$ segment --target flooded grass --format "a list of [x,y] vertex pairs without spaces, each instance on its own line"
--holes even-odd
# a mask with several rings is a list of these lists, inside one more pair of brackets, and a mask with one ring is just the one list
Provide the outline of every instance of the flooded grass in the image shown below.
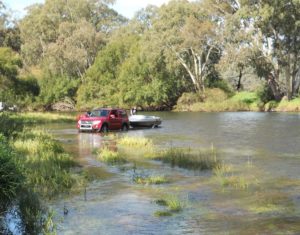
[[239,190],[247,190],[251,186],[258,186],[260,182],[259,181],[252,172],[256,171],[255,170],[253,164],[249,165],[249,163],[248,162],[246,166],[233,167],[235,166],[233,166],[228,164],[224,164],[220,165],[213,169],[214,178],[212,179],[215,181],[222,187],[230,187]]
[[218,161],[216,155],[215,151],[192,152],[191,149],[185,149],[171,148],[161,152],[158,156],[154,157],[156,160],[160,160],[165,163],[169,163],[173,167],[177,166],[183,168],[195,170],[211,170],[215,168],[221,164],[219,160]]
[[278,190],[274,190],[270,189],[268,190],[256,191],[249,203],[248,205],[248,209],[252,212],[258,214],[287,214],[294,211],[294,206],[293,202],[289,197],[287,193]]
[[108,164],[114,165],[115,164],[123,164],[127,162],[125,158],[121,156],[121,154],[117,151],[111,150],[107,147],[105,147],[101,149],[98,154],[98,158],[99,160],[104,162]]
[[146,177],[144,176],[136,175],[135,177],[134,175],[133,181],[138,184],[143,184],[147,185],[152,184],[164,184],[169,182],[169,180],[164,176],[150,176]]
[[165,196],[165,199],[159,199],[155,201],[155,203],[161,206],[167,207],[167,210],[160,210],[155,212],[154,214],[156,217],[165,216],[170,216],[174,213],[177,213],[183,210],[184,206],[183,202],[181,201],[180,200],[178,196],[172,195],[169,195]]
[[125,136],[118,140],[118,144],[128,147],[135,148],[141,148],[152,149],[154,146],[152,140],[147,138],[135,137]]

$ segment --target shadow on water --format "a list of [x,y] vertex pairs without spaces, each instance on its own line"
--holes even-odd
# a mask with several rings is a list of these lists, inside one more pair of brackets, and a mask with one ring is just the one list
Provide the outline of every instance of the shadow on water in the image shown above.
[[[48,127],[63,144],[68,151],[75,155],[77,160],[82,166],[90,182],[86,189],[76,194],[59,199],[50,204],[56,213],[56,220],[58,224],[58,234],[114,234],[271,234],[297,234],[300,230],[300,180],[299,176],[300,146],[296,144],[300,142],[299,130],[295,128],[300,122],[300,114],[232,113],[165,113],[153,113],[163,118],[162,128],[130,130],[126,133],[112,133],[105,135],[90,133],[78,133],[72,125],[64,124]],[[108,165],[96,159],[97,151],[104,146],[115,146],[116,140],[123,136],[145,137],[152,139],[157,148],[184,147],[210,148],[212,144],[219,150],[218,156],[224,164],[230,166],[226,172],[217,173],[210,171],[191,171],[148,160],[143,164]],[[182,211],[165,217],[156,217],[154,212],[166,210],[164,206],[154,203],[160,199],[169,197],[176,195],[183,205]],[[132,182],[135,173],[142,175],[163,175],[170,179],[170,183],[159,185],[139,185]],[[68,208],[68,215],[64,214],[63,207]]]

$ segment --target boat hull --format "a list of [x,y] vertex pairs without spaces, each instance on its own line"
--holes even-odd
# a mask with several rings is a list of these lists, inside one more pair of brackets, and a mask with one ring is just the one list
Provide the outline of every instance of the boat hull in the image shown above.
[[161,117],[151,116],[138,115],[134,115],[129,117],[129,122],[132,127],[150,128],[159,126],[162,122],[160,118]]

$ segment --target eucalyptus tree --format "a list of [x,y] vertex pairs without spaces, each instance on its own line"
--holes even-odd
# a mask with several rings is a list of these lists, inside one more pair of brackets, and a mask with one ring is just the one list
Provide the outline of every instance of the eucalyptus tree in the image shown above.
[[219,43],[216,36],[217,23],[211,15],[204,9],[202,4],[198,2],[189,2],[185,0],[180,0],[176,1],[170,1],[167,5],[163,5],[159,10],[158,16],[153,23],[153,41],[167,54],[166,57],[176,57],[180,65],[185,69],[187,76],[193,84],[196,91],[201,92],[205,91],[205,82],[213,70],[214,65],[218,60],[220,53]]
[[[300,0],[263,0],[253,3],[245,4],[246,11],[253,20],[254,44],[258,49],[258,57],[255,63],[260,73],[266,77],[272,89],[276,99],[280,99],[280,90],[283,90],[286,96],[290,99],[294,96],[299,88],[299,84],[297,75],[300,69]],[[285,83],[283,87],[279,82],[280,76],[284,77]]]
[[[90,42],[88,46],[80,43],[81,38],[77,37],[77,41],[75,45],[89,55],[88,62],[90,64],[96,55],[96,51],[100,48],[101,44],[98,40],[101,36],[104,41],[105,37],[105,34],[109,32],[110,25],[112,27],[114,21],[121,22],[123,18],[115,12],[106,4],[109,1],[93,0],[46,0],[45,4],[36,4],[28,8],[28,13],[21,22],[20,26],[22,39],[23,41],[22,50],[26,64],[31,65],[39,65],[46,56],[50,45],[53,47],[53,44],[61,45],[64,34],[66,30],[62,29],[68,27],[70,31],[80,30],[84,34],[86,29],[86,37],[90,36],[89,41],[93,42],[99,48],[91,50],[95,53],[91,53]],[[74,49],[74,45],[72,48],[69,47],[63,50]],[[91,34],[91,28],[95,31]]]
[[[115,12],[110,6],[114,1],[110,0],[46,0],[44,4],[35,4],[28,8],[28,13],[20,23],[22,42],[22,55],[26,66],[33,66],[42,69],[42,75],[43,79],[40,79],[41,91],[41,101],[48,104],[68,97],[73,98],[79,85],[83,80],[85,72],[93,63],[98,52],[105,44],[109,36],[115,28],[126,22],[126,19]],[[48,89],[50,84],[53,84],[52,89]]]

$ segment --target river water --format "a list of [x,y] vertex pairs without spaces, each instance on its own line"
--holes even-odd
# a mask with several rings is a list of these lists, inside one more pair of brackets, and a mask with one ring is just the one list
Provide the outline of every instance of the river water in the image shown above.
[[[162,117],[163,121],[160,128],[136,130],[130,130],[125,133],[113,133],[108,136],[92,133],[78,133],[74,124],[53,124],[46,126],[65,147],[94,179],[88,186],[79,193],[62,197],[49,204],[56,212],[56,218],[58,234],[195,234],[300,234],[300,114],[236,112],[232,113],[192,113],[156,112],[151,114]],[[245,189],[237,187],[222,187],[211,171],[200,172],[182,169],[152,161],[141,163],[134,167],[126,165],[122,167],[114,166],[109,166],[96,160],[94,152],[109,141],[114,143],[114,139],[124,135],[150,138],[158,148],[180,147],[197,148],[216,148],[221,161],[233,167],[232,177],[239,175],[240,179],[247,179],[249,186]],[[165,209],[160,205],[156,204],[155,200],[171,196],[176,196],[182,202],[183,210],[168,217],[156,217],[154,212]],[[147,175],[164,175],[172,181],[168,184],[158,185],[137,185],[131,179],[136,172]],[[68,214],[64,215],[63,208],[68,208]]]

